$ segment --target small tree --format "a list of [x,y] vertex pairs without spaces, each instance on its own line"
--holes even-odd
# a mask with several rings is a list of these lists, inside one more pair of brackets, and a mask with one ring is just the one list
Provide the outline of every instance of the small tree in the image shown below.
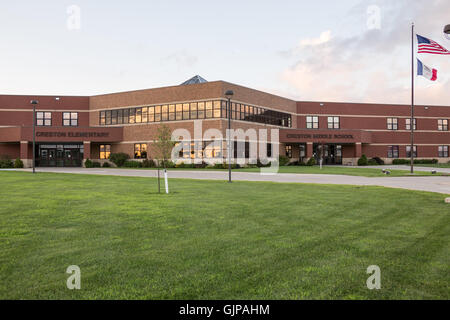
[[166,169],[166,165],[169,159],[171,159],[171,153],[174,146],[176,142],[171,140],[171,131],[167,125],[163,124],[158,127],[157,132],[157,139],[154,144],[155,154],[158,161],[158,190],[160,193],[159,171],[162,162],[164,170]]

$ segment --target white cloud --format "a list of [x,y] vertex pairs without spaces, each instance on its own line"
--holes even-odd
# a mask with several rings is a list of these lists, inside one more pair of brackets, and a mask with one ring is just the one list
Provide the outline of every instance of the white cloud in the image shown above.
[[[380,0],[377,4],[381,8],[382,21],[380,30],[361,29],[362,33],[354,35],[343,36],[338,32],[332,32],[340,36],[331,36],[332,30],[322,32],[318,38],[300,40],[300,45],[289,51],[296,63],[282,72],[281,79],[291,88],[292,96],[300,100],[398,103],[410,103],[411,61],[411,21],[415,21],[417,33],[429,36],[448,48],[450,43],[442,36],[442,27],[449,23],[450,1],[437,0],[414,2],[404,0],[394,1]],[[438,81],[434,83],[420,77],[416,77],[416,102],[422,104],[435,104],[448,105],[450,100],[450,56],[425,55],[419,58],[426,64],[438,69]],[[351,10],[350,21],[354,15],[362,15],[355,18],[366,28],[365,22],[367,2],[363,2]]]

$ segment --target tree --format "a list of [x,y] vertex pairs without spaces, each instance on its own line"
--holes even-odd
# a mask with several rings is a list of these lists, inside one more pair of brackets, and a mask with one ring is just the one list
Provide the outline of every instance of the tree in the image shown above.
[[157,139],[154,144],[155,154],[158,161],[158,189],[160,193],[159,170],[162,162],[164,168],[164,172],[166,172],[166,165],[169,159],[171,159],[171,153],[174,146],[176,142],[171,140],[171,135],[172,137],[171,131],[167,125],[163,124],[158,127],[157,132]]

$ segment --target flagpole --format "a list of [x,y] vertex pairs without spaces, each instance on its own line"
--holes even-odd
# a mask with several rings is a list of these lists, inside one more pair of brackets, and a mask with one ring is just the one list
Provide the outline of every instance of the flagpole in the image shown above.
[[411,136],[410,157],[410,170],[412,175],[414,172],[414,23],[413,21],[411,28],[412,26],[411,37],[411,117],[410,124]]

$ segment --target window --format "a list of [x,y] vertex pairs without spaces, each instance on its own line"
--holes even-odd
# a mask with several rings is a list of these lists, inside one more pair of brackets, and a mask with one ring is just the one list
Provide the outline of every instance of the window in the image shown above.
[[141,123],[142,121],[142,110],[143,109],[139,108],[134,109],[136,110],[135,117],[135,123]]
[[197,119],[197,103],[191,103],[190,106],[190,118],[193,119]]
[[441,131],[448,131],[448,119],[438,119],[438,130]]
[[271,143],[267,143],[266,150],[268,151],[266,152],[267,158],[270,158],[272,155],[272,145]]
[[397,146],[388,146],[388,158],[398,158],[399,156],[399,147]]
[[[408,118],[406,119],[405,120],[405,129],[407,130],[411,130],[411,120],[412,119]],[[413,130],[416,130],[417,120],[415,117],[413,121],[414,123]]]
[[340,127],[340,118],[335,116],[331,116],[333,117],[328,117],[328,129],[339,129]]
[[147,158],[147,144],[135,144],[134,147],[134,158],[137,159],[143,159]]
[[183,103],[183,119],[186,120],[190,119],[190,116],[189,103],[185,103],[184,105]]
[[285,146],[286,155],[288,158],[292,158],[292,146],[290,145],[286,145],[288,146]]
[[111,145],[100,145],[100,159],[109,159],[109,158],[111,151]]
[[168,119],[169,113],[169,109],[168,105],[162,105],[161,108],[161,121],[167,121]]
[[135,123],[136,115],[136,110],[135,108],[131,108],[130,110],[129,108],[129,122],[130,124],[134,124]]
[[176,116],[175,111],[175,106],[176,105],[173,104],[169,105],[169,120],[172,121],[176,119],[175,116]]
[[148,109],[147,107],[143,107],[142,110],[142,123],[147,123],[148,121]]
[[161,106],[155,106],[154,109],[154,121],[156,122],[160,122],[161,120]]
[[[99,125],[134,124],[153,122],[196,119],[227,118],[227,101],[223,100],[216,100],[214,101],[171,104],[155,106],[108,110],[99,112]],[[261,123],[285,127],[291,127],[292,123],[292,119],[290,114],[248,105],[232,103],[232,119]],[[330,117],[330,127],[339,128],[339,117]],[[318,116],[310,117],[311,121],[311,128],[318,128]]]
[[[406,157],[409,158],[411,157],[411,146],[406,146]],[[413,157],[417,157],[417,146],[413,146]]]
[[52,124],[52,120],[51,122],[52,116],[51,112],[36,112],[36,125],[39,126],[51,126]]
[[220,118],[221,116],[221,102],[219,101],[214,101],[214,108],[213,117],[216,118]]
[[198,113],[198,119],[204,119],[205,117],[205,103],[203,102],[199,102],[197,107]]
[[307,116],[306,119],[306,124],[308,129],[317,129],[319,128],[318,117],[316,116]]
[[176,107],[176,120],[182,120],[183,116],[182,118],[182,104],[177,104]]
[[100,114],[99,119],[100,125],[105,125],[105,111],[101,111]]
[[447,146],[439,146],[438,149],[438,156],[441,157],[449,157],[449,147]]
[[392,130],[398,130],[398,118],[387,118],[387,129]]
[[76,112],[63,112],[63,126],[78,126],[78,113]]
[[207,103],[206,101],[206,118],[212,118],[213,116],[213,112],[212,107],[213,109],[213,105],[212,101],[208,101]]

